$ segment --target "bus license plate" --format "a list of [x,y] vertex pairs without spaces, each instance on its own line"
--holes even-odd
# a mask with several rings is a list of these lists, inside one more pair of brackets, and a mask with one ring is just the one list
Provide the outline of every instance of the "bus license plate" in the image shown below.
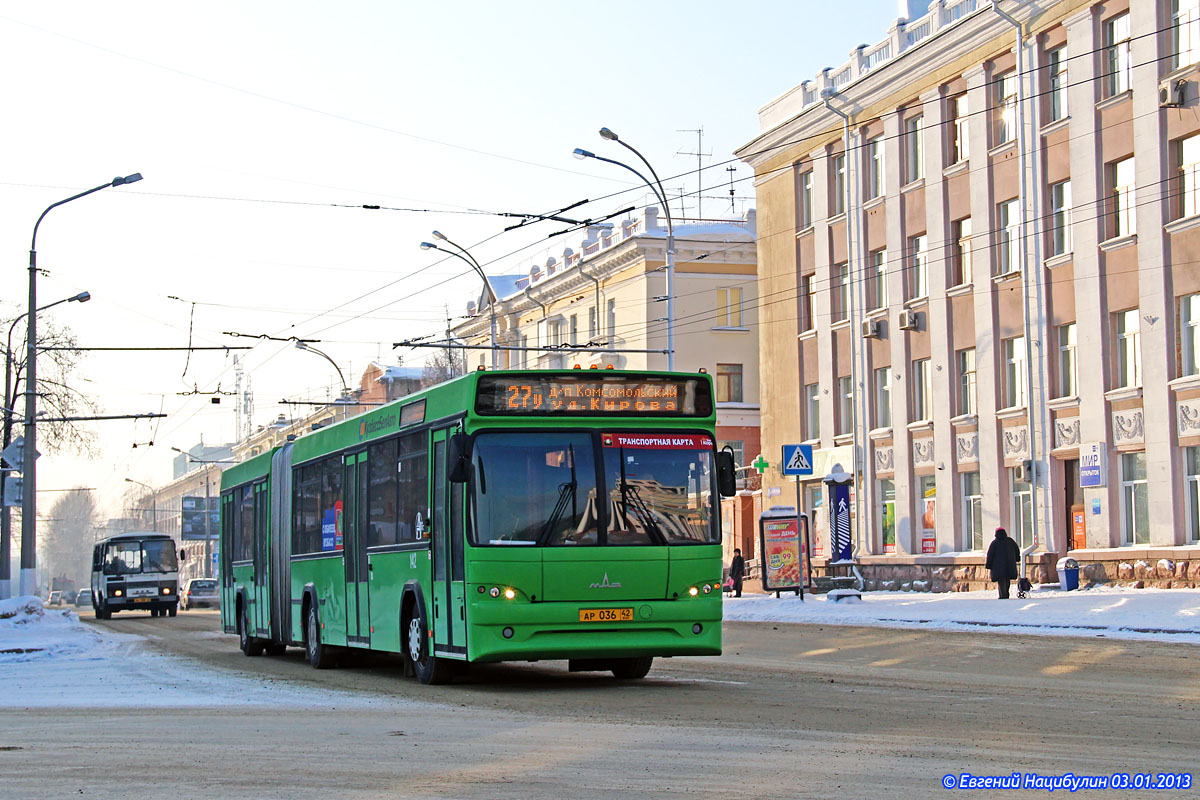
[[150,602],[151,598],[147,597],[136,597],[131,599],[136,603],[145,603]]
[[579,612],[579,618],[580,622],[600,622],[633,621],[633,608],[605,608],[603,609],[581,609]]

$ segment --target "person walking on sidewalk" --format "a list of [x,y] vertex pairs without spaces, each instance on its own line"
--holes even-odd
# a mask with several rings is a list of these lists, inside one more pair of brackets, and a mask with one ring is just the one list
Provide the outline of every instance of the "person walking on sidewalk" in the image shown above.
[[745,568],[745,562],[740,550],[735,548],[730,570],[730,577],[733,581],[734,597],[741,597]]
[[992,581],[997,582],[999,593],[999,599],[1010,599],[1010,582],[1018,577],[1018,562],[1020,554],[1016,542],[1009,537],[1003,527],[997,527],[994,540],[989,547],[986,558],[985,567],[989,570]]

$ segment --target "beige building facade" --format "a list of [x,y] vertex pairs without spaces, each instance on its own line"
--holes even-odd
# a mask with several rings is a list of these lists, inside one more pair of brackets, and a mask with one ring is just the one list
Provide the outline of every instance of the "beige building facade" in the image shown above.
[[[855,473],[855,556],[869,588],[913,583],[933,589],[978,588],[986,580],[980,565],[995,526],[1005,526],[1028,552],[1033,578],[1057,579],[1052,563],[1065,552],[1081,561],[1085,580],[1200,586],[1200,119],[1200,3],[1183,0],[1005,2],[911,2],[880,44],[853,50],[850,62],[804,82],[760,109],[760,134],[738,152],[755,169],[759,218],[759,296],[792,299],[760,308],[763,448],[776,463],[783,443],[810,442],[816,450],[817,477],[801,485],[802,505],[813,515],[819,568],[830,554],[821,474],[836,463]],[[796,491],[774,467],[764,477],[764,492],[788,503]]]
[[[491,342],[492,315],[495,311],[498,346],[497,363],[500,368],[560,369],[581,368],[660,370],[668,369],[665,268],[667,228],[656,206],[618,222],[590,226],[568,245],[536,257],[523,275],[491,277],[498,300],[493,310],[485,295],[467,307],[471,317],[451,329],[452,338],[469,346],[467,364],[473,368],[492,365]],[[717,439],[733,447],[738,464],[748,464],[759,451],[758,306],[754,210],[737,220],[684,220],[674,224],[675,248],[674,310],[675,370],[681,371],[707,370],[714,378],[717,394]]]

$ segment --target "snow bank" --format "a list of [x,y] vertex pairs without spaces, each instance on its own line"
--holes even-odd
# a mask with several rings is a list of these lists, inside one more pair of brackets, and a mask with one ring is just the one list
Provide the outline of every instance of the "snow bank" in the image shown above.
[[988,630],[1021,634],[1080,636],[1152,640],[1200,644],[1200,590],[1096,588],[1076,591],[1036,590],[1023,599],[998,600],[994,591],[951,593],[863,592],[861,604],[834,603],[822,595],[806,595],[804,602],[798,596],[748,595],[724,600],[724,619],[730,621],[759,621],[959,630]]
[[421,704],[386,697],[289,685],[286,681],[202,666],[196,662],[144,650],[141,637],[100,630],[80,622],[74,611],[46,611],[38,598],[21,597],[0,602],[0,655],[0,708],[76,707],[81,708],[292,707],[348,708],[417,706]]

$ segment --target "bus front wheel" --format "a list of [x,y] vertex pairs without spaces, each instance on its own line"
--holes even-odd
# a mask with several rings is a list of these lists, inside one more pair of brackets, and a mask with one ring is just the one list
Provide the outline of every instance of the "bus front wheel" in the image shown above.
[[239,642],[240,648],[244,654],[249,657],[258,656],[263,652],[263,645],[258,639],[250,635],[248,613],[243,605],[239,628]]
[[626,658],[613,660],[612,674],[619,679],[639,679],[645,677],[652,667],[653,657],[642,657],[638,658]]
[[320,627],[315,602],[309,605],[305,629],[305,644],[306,652],[310,665],[316,669],[325,669],[331,667],[333,660],[331,650],[320,641]]
[[452,676],[452,665],[446,660],[434,656],[429,645],[428,629],[423,609],[417,608],[413,609],[413,615],[409,620],[407,633],[408,647],[408,655],[413,665],[416,676],[420,683],[428,685],[447,683]]
[[170,617],[174,617],[177,616],[178,607],[175,605],[171,605],[167,610]]

